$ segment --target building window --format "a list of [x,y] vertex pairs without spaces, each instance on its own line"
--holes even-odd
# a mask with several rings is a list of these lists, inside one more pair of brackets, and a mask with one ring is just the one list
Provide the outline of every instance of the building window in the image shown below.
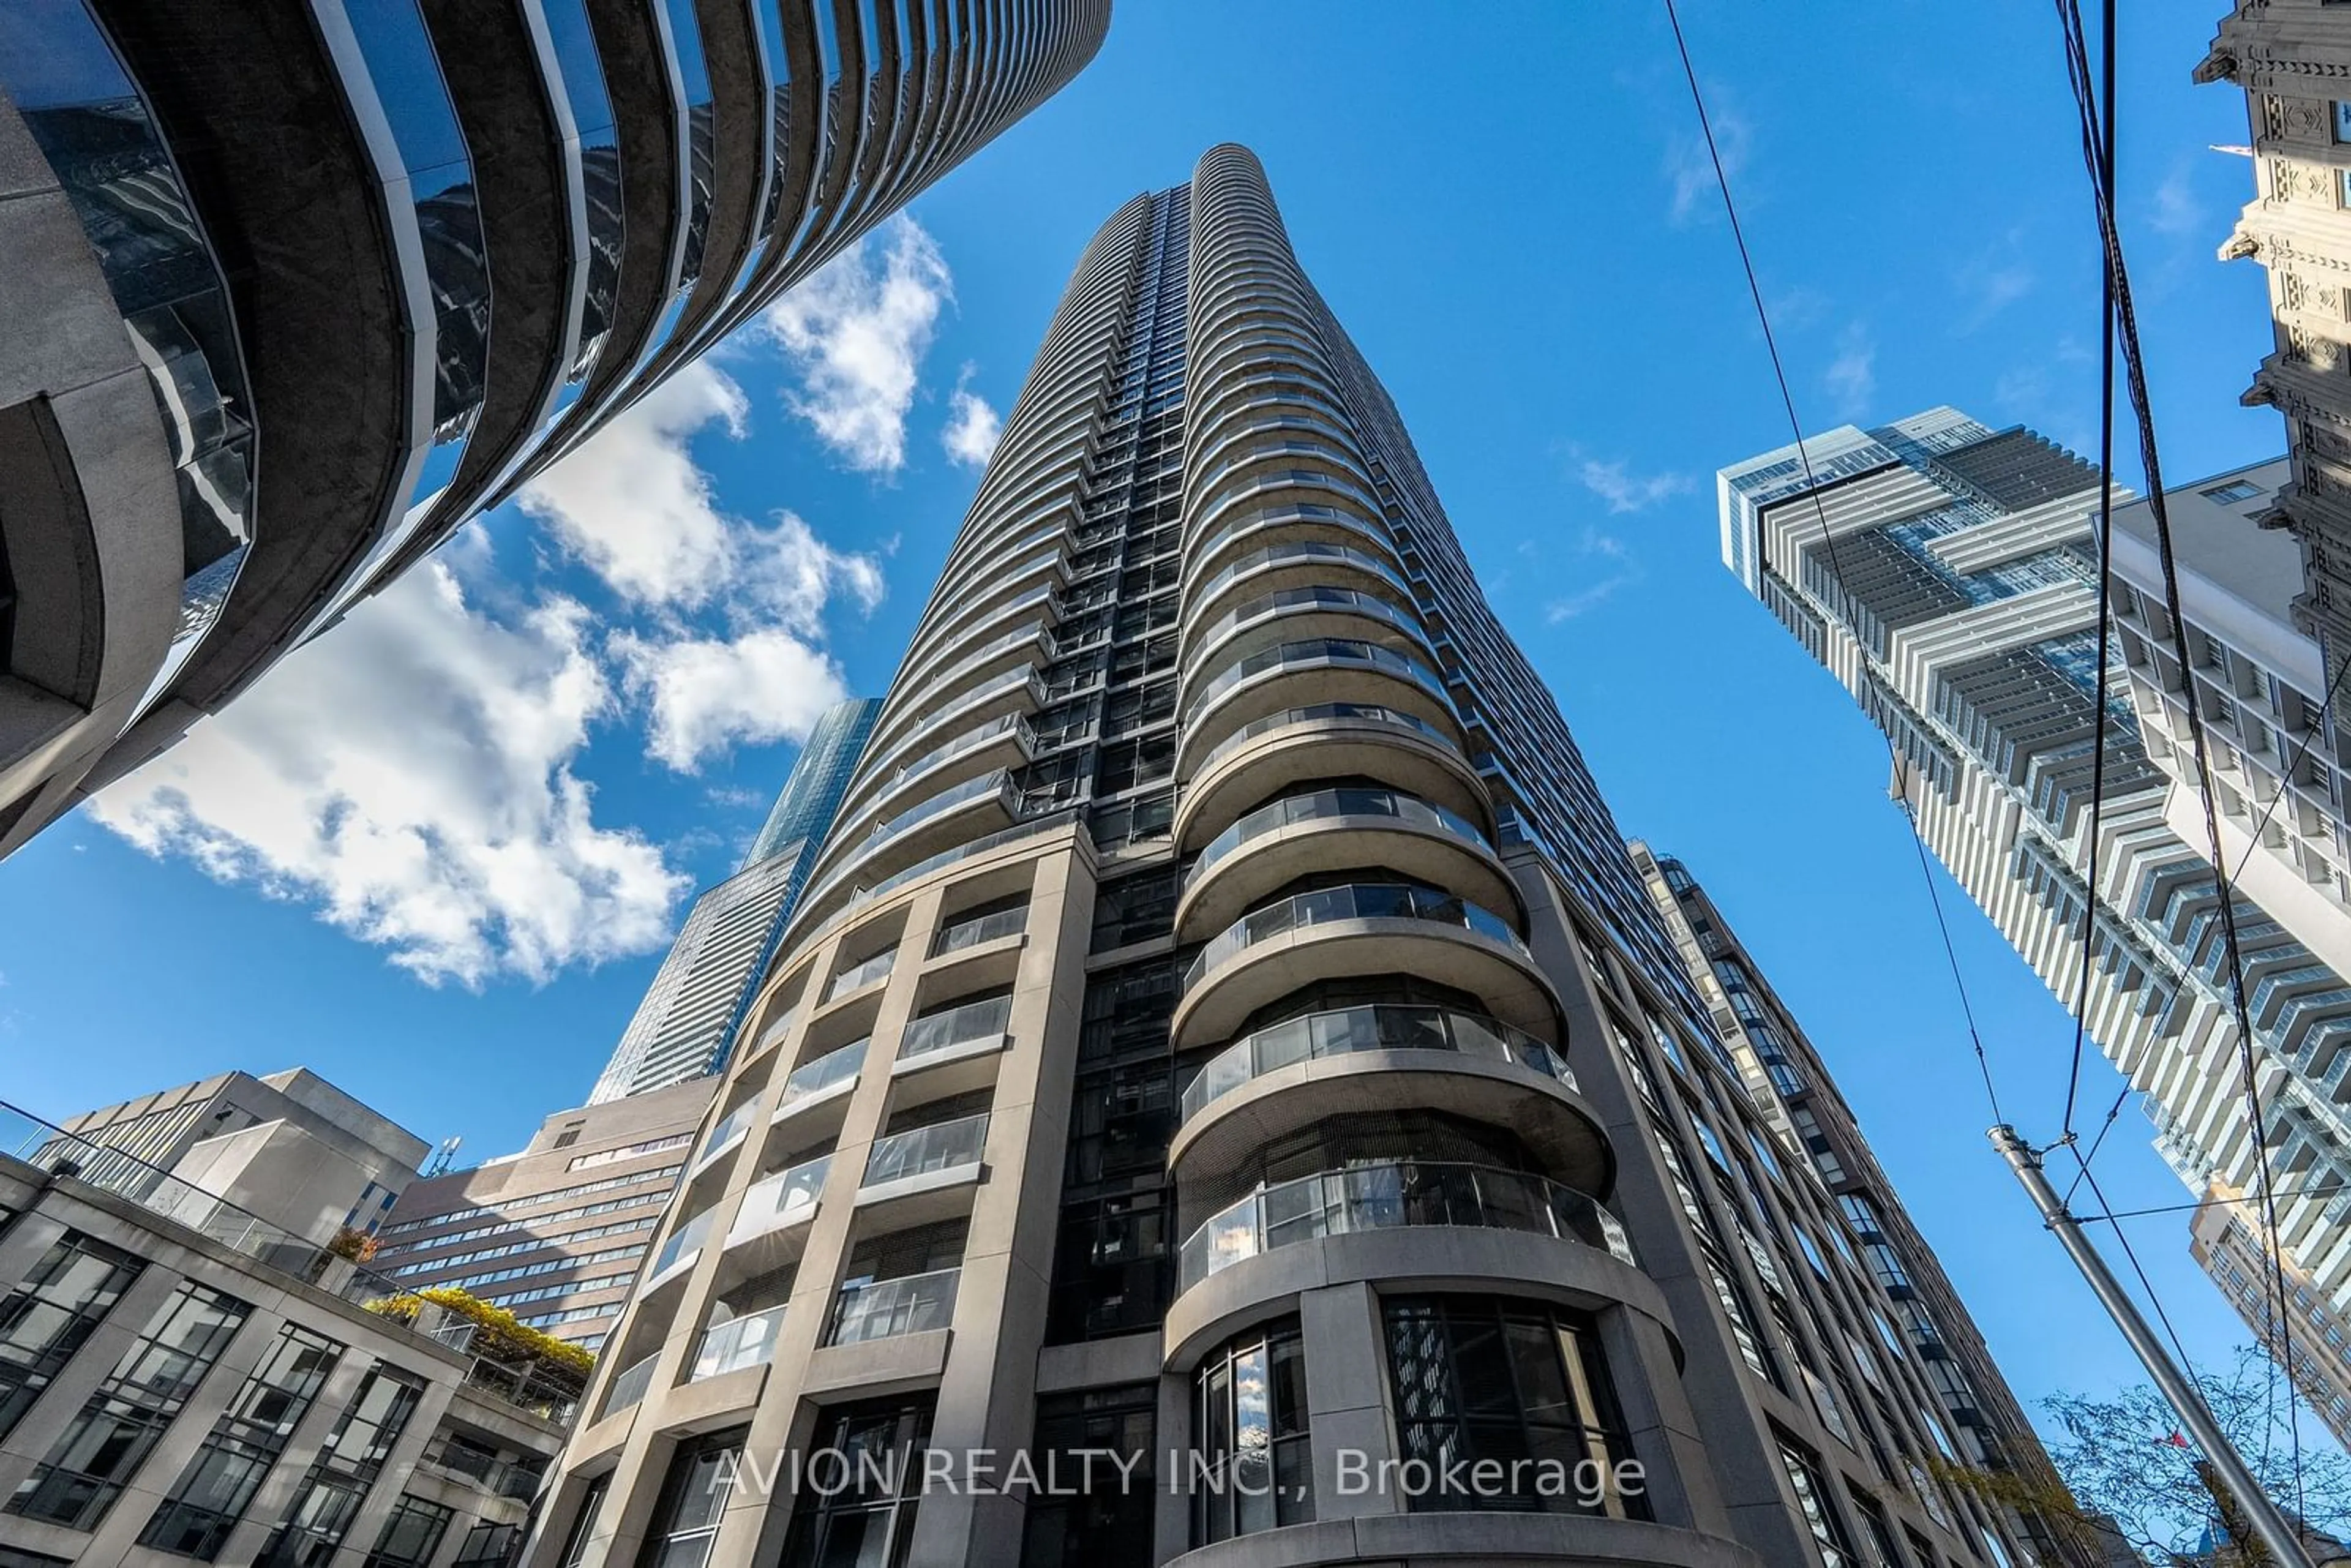
[[1783,1436],[1778,1440],[1784,1469],[1805,1526],[1813,1538],[1823,1568],[1861,1568],[1828,1491],[1827,1483],[1813,1458]]
[[[2205,488],[2199,492],[2204,497],[2224,506],[2235,505],[2260,497],[2265,493],[2260,486],[2242,480],[2234,480],[2221,485]],[[2339,127],[2342,105],[2337,105]]]
[[1542,1511],[1647,1518],[1646,1499],[1618,1495],[1614,1467],[1632,1457],[1624,1420],[1590,1320],[1538,1303],[1493,1297],[1396,1297],[1384,1303],[1384,1322],[1397,1412],[1400,1458],[1425,1461],[1435,1478],[1498,1460],[1501,1479],[1466,1491],[1436,1487],[1407,1497],[1412,1510]]
[[371,1370],[330,1436],[259,1560],[266,1568],[324,1568],[332,1561],[421,1397],[423,1389],[379,1365]]
[[251,1311],[247,1304],[190,1281],[183,1281],[6,1506],[8,1511],[83,1531],[94,1530]]
[[[811,1452],[831,1455],[803,1488],[795,1508],[784,1561],[786,1568],[895,1568],[906,1560],[913,1538],[933,1410],[930,1398],[904,1402],[881,1401],[840,1407],[821,1427]],[[682,1568],[701,1568],[701,1558],[686,1560]],[[669,1559],[662,1559],[661,1568],[673,1568]]]
[[281,1330],[277,1343],[249,1377],[140,1536],[141,1545],[208,1562],[214,1559],[343,1352],[343,1345],[289,1324]]
[[1302,1340],[1298,1320],[1291,1317],[1238,1336],[1208,1355],[1196,1374],[1191,1472],[1186,1478],[1193,1498],[1192,1542],[1196,1546],[1314,1518]]
[[595,1478],[587,1484],[579,1510],[557,1563],[557,1568],[578,1568],[585,1561],[590,1544],[593,1540],[601,1509],[610,1489],[611,1476],[608,1473]]
[[2351,102],[2337,101],[2333,104],[2333,128],[2334,139],[2337,143],[2351,142]]
[[1156,1385],[1146,1383],[1041,1397],[1038,1406],[1034,1459],[1040,1478],[1059,1476],[1059,1490],[1040,1492],[1029,1501],[1021,1561],[1022,1568],[1091,1568],[1102,1563],[1146,1563],[1155,1560],[1154,1521]]
[[25,1280],[0,1302],[0,1438],[9,1434],[137,1276],[142,1265],[130,1256],[69,1229],[52,1244]]
[[673,1457],[637,1561],[644,1568],[705,1568],[737,1477],[747,1428],[737,1428],[681,1444]]
[[[517,1524],[502,1524],[485,1520],[475,1522],[462,1543],[449,1568],[509,1568],[522,1543],[522,1527]],[[579,1559],[568,1556],[562,1560],[562,1568],[575,1568]]]
[[361,1568],[425,1568],[431,1562],[454,1515],[452,1509],[405,1494],[397,1502]]

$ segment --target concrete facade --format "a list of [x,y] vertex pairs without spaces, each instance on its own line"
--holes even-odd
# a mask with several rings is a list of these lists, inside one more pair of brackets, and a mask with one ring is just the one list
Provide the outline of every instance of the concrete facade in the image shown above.
[[1104,36],[1108,0],[908,6],[885,1],[726,0],[652,6],[632,0],[231,7],[94,3],[0,9],[0,307],[12,329],[0,345],[0,564],[16,596],[0,665],[0,853],[161,751],[270,667],[848,246],[1076,74]]
[[475,1345],[475,1326],[426,1311],[410,1322],[367,1309],[394,1293],[389,1282],[298,1234],[114,1150],[0,1106],[11,1153],[0,1160],[0,1555],[14,1564],[156,1568],[177,1563],[376,1563],[405,1568],[488,1568],[512,1560],[545,1466],[559,1448],[578,1377]]
[[104,1151],[120,1151],[120,1160],[161,1171],[321,1245],[344,1228],[373,1235],[429,1150],[422,1140],[308,1071],[299,1067],[258,1078],[238,1071],[67,1118],[66,1130]]
[[706,1077],[550,1115],[524,1150],[473,1167],[415,1179],[386,1217],[371,1266],[406,1291],[454,1285],[515,1313],[527,1325],[593,1351],[602,1345],[640,1269],[655,1225],[668,1206],[717,1085]]
[[[1488,610],[1392,403],[1301,271],[1254,156],[1212,149],[1189,183],[1128,202],[1082,256],[884,706],[593,1385],[528,1558],[532,1563],[1285,1564],[1553,1561],[1708,1564],[2027,1561],[2029,1533],[1935,1477],[1937,1455],[1965,1458],[1899,1336],[1872,1324],[1871,1277],[1825,1188],[1764,1155],[1769,1136],[1544,686]],[[1566,1453],[1640,1476],[1575,1504],[1521,1477],[1414,1488],[1400,1460]],[[931,1460],[1042,1463],[1088,1448],[1142,1467],[1134,1485],[925,1484]],[[848,1492],[796,1465],[850,1449],[886,1461]],[[1854,1335],[1782,1344],[1767,1312],[1855,1324]]]
[[2205,1194],[2206,1206],[2193,1212],[2189,1228],[2189,1251],[2262,1344],[2283,1366],[2287,1359],[2285,1342],[2290,1341],[2294,1383],[2315,1415],[2342,1445],[2351,1448],[2351,1330],[2343,1312],[2332,1303],[2302,1270],[2289,1262],[2285,1270],[2286,1310],[2281,1321],[2274,1292],[2273,1250],[2261,1241],[2260,1207],[2250,1196],[2217,1184]]

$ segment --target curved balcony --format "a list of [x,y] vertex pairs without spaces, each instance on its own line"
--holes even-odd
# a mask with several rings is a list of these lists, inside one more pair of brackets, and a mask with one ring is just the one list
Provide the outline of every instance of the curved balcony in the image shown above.
[[1334,1236],[1405,1227],[1438,1226],[1504,1229],[1550,1237],[1604,1250],[1627,1265],[1636,1265],[1628,1237],[1618,1219],[1598,1200],[1539,1174],[1464,1164],[1398,1162],[1357,1166],[1265,1186],[1207,1219],[1183,1241],[1178,1257],[1178,1291],[1188,1291],[1224,1268],[1282,1247]]
[[898,1225],[914,1225],[968,1212],[972,1188],[982,1177],[990,1114],[985,1113],[884,1135],[872,1142],[855,1199],[860,1207],[888,1203]]
[[787,1307],[778,1305],[707,1327],[701,1338],[686,1380],[690,1383],[706,1380],[749,1366],[771,1363]]
[[1270,497],[1280,496],[1282,507],[1329,506],[1335,498],[1352,503],[1362,517],[1380,517],[1384,510],[1374,493],[1350,476],[1329,471],[1291,468],[1254,471],[1238,476],[1238,482],[1228,482],[1218,495],[1199,500],[1187,507],[1187,536],[1211,539],[1223,528],[1228,512],[1252,505],[1269,508]]
[[722,1246],[729,1250],[763,1237],[800,1225],[813,1218],[831,1167],[831,1157],[829,1154],[768,1176],[745,1190]]
[[1210,748],[1196,766],[1178,805],[1173,828],[1179,849],[1189,851],[1208,835],[1220,831],[1249,807],[1305,781],[1345,774],[1375,778],[1479,823],[1490,822],[1492,810],[1488,793],[1453,734],[1411,713],[1377,704],[1337,702],[1280,709],[1239,727]]
[[788,1076],[777,1107],[770,1116],[770,1127],[789,1118],[802,1116],[820,1104],[835,1103],[852,1092],[868,1051],[871,1038],[861,1038],[802,1064]]
[[[1561,1054],[1538,1039],[1495,1019],[1451,1008],[1422,1004],[1371,1003],[1304,1014],[1257,1030],[1210,1060],[1186,1088],[1168,1161],[1185,1185],[1235,1170],[1270,1144],[1332,1116],[1390,1111],[1402,1100],[1418,1109],[1452,1113],[1509,1130],[1551,1171],[1579,1192],[1604,1195],[1613,1189],[1614,1162],[1607,1137]],[[1412,1083],[1400,1083],[1397,1073],[1415,1074]]]
[[1185,604],[1201,604],[1201,585],[1213,582],[1219,572],[1252,549],[1312,538],[1339,546],[1366,547],[1387,560],[1396,558],[1396,538],[1381,520],[1378,507],[1346,507],[1322,501],[1291,500],[1245,508],[1210,527],[1205,522],[1191,522],[1185,532]]
[[1386,647],[1358,639],[1314,638],[1259,649],[1208,674],[1185,694],[1184,725],[1176,769],[1176,778],[1196,774],[1199,758],[1235,731],[1273,712],[1329,703],[1353,703],[1396,709],[1458,734],[1461,725],[1441,676],[1431,667]]
[[1408,883],[1361,883],[1301,894],[1249,913],[1207,944],[1187,971],[1170,1030],[1177,1051],[1233,1034],[1242,1019],[1309,980],[1399,974],[1415,974],[1479,998],[1497,1019],[1528,1033],[1556,1038],[1561,1026],[1559,1001],[1520,937],[1501,916],[1455,895]]
[[1414,602],[1413,591],[1399,570],[1388,560],[1356,546],[1319,539],[1294,539],[1262,547],[1236,557],[1214,575],[1187,588],[1180,636],[1189,644],[1196,629],[1230,608],[1230,601],[1300,587],[1340,584],[1352,576],[1364,588],[1386,588],[1406,605]]
[[1378,594],[1327,584],[1309,584],[1273,590],[1238,604],[1213,622],[1196,629],[1187,638],[1182,667],[1183,686],[1193,687],[1207,668],[1288,642],[1321,638],[1370,641],[1434,665],[1435,647],[1408,596],[1402,606]]
[[[1458,893],[1474,905],[1521,913],[1517,889],[1482,831],[1458,813],[1395,789],[1343,785],[1281,797],[1244,814],[1203,848],[1186,878],[1174,919],[1179,941],[1225,927],[1278,888],[1332,864],[1376,865]],[[1343,844],[1331,835],[1349,834]]]
[[942,790],[877,824],[863,843],[854,843],[830,870],[822,885],[828,890],[852,872],[883,875],[1011,824],[1019,813],[1018,797],[1008,770],[998,768]]

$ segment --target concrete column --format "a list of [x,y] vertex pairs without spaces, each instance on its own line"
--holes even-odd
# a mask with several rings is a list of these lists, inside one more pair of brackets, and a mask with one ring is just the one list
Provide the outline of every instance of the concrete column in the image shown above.
[[1378,1300],[1369,1283],[1355,1283],[1304,1292],[1300,1298],[1316,1520],[1328,1520],[1405,1511],[1405,1500],[1384,1487],[1369,1486],[1353,1495],[1342,1495],[1339,1482],[1343,1453],[1353,1467],[1367,1467],[1370,1476],[1381,1475],[1384,1461],[1398,1458],[1395,1425],[1387,1393],[1386,1361]]

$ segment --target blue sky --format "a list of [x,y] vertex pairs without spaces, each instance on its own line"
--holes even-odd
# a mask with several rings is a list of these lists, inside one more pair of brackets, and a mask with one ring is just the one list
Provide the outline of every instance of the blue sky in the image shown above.
[[[2022,1397],[2121,1380],[2136,1369],[1984,1141],[1989,1118],[1877,733],[1719,563],[1711,472],[1789,437],[1658,6],[1124,4],[1091,71],[919,200],[898,224],[553,476],[304,653],[158,765],[0,865],[0,1094],[53,1115],[234,1067],[311,1066],[432,1140],[459,1134],[475,1158],[517,1147],[541,1116],[583,1097],[654,967],[688,889],[727,872],[791,763],[794,737],[828,695],[882,691],[969,498],[994,417],[1010,403],[1078,252],[1120,200],[1183,180],[1208,144],[1235,139],[1259,152],[1304,263],[1395,397],[1495,606],[1552,685],[1625,829],[1686,860],[1716,895],[1822,1047]],[[1943,402],[2087,449],[2095,437],[2096,290],[2090,214],[2053,17],[2046,7],[1818,0],[1803,8],[1689,0],[1684,13],[1807,426],[1882,422]],[[2244,161],[2209,148],[2246,139],[2241,93],[2189,82],[2214,27],[2212,0],[2142,0],[2124,37],[2120,189],[2167,471],[2175,484],[2283,449],[2277,417],[2236,403],[2270,338],[2261,272],[2213,258],[2252,183]],[[1960,961],[2009,1116],[2037,1139],[2057,1130],[2070,1020],[1948,881]],[[2130,1228],[2191,1353],[2214,1361],[2242,1334],[2167,1215]],[[2118,1207],[2181,1202],[2130,1108],[2098,1166]],[[2095,1061],[2084,1103],[2103,1109],[2117,1081]]]

